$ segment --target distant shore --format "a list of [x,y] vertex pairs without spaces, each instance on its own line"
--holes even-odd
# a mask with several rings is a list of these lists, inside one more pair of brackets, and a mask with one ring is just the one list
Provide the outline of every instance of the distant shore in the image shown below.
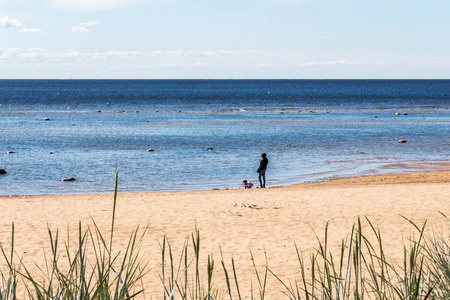
[[[145,280],[151,294],[161,288],[158,272],[161,268],[159,243],[165,234],[172,245],[174,253],[178,254],[187,237],[198,228],[202,241],[202,252],[205,256],[211,252],[220,261],[220,248],[227,262],[234,258],[241,278],[249,278],[242,282],[242,290],[250,291],[250,280],[254,274],[250,253],[250,248],[258,266],[265,266],[264,252],[272,270],[284,278],[296,278],[298,267],[295,244],[307,257],[317,245],[316,235],[322,239],[325,223],[329,221],[329,239],[331,248],[337,247],[342,239],[346,238],[358,216],[362,218],[364,229],[369,232],[369,227],[364,221],[364,215],[382,232],[386,255],[394,260],[400,259],[403,254],[402,244],[416,230],[403,216],[420,225],[427,220],[429,230],[447,230],[448,222],[441,214],[450,215],[448,196],[450,192],[450,170],[368,176],[262,189],[243,189],[161,192],[118,193],[115,227],[115,250],[125,248],[133,228],[149,226],[142,250],[143,258],[149,260],[150,271]],[[15,228],[15,245],[17,253],[23,256],[24,263],[34,271],[31,261],[42,262],[42,249],[49,247],[47,227],[53,230],[59,229],[61,236],[66,236],[67,229],[74,238],[77,234],[78,222],[93,227],[92,219],[102,231],[109,232],[111,222],[113,194],[1,197],[2,207],[0,214],[0,242],[7,246],[11,233],[11,223]],[[277,282],[273,278],[267,283],[276,291]],[[162,293],[156,293],[157,299]]]

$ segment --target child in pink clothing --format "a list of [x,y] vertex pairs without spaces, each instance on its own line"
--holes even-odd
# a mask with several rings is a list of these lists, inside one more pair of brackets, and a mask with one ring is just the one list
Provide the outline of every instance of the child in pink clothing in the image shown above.
[[252,188],[253,184],[249,181],[248,182],[245,178],[243,181],[245,189],[250,188]]

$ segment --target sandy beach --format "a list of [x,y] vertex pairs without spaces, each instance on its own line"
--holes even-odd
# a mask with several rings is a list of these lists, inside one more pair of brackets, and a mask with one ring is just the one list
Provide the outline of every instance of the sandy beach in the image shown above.
[[[341,241],[349,235],[352,225],[358,218],[366,216],[382,233],[386,255],[395,261],[400,261],[403,254],[402,243],[417,231],[403,216],[421,226],[427,219],[427,232],[448,230],[448,222],[439,212],[449,215],[448,198],[450,191],[450,170],[360,177],[281,187],[243,189],[170,192],[126,193],[119,193],[117,203],[114,250],[124,249],[131,233],[137,226],[148,227],[141,253],[143,259],[149,261],[149,273],[145,276],[146,298],[162,299],[162,287],[158,274],[161,268],[160,244],[165,234],[172,246],[175,260],[179,259],[184,242],[197,228],[200,232],[202,257],[206,260],[208,254],[213,254],[216,261],[215,276],[218,285],[225,286],[221,274],[221,248],[226,266],[231,265],[231,256],[235,260],[242,291],[249,294],[251,285],[257,290],[251,255],[253,253],[257,267],[265,267],[265,253],[270,269],[280,277],[288,281],[298,279],[298,264],[295,248],[295,244],[307,258],[317,245],[316,233],[322,239],[325,225],[329,219],[329,241],[331,247],[338,247]],[[113,202],[113,194],[46,196],[1,197],[2,208],[0,212],[0,240],[6,249],[10,243],[11,223],[15,225],[15,248],[18,255],[23,256],[25,264],[33,271],[32,261],[43,267],[43,248],[48,249],[48,229],[57,230],[67,241],[67,231],[71,232],[69,240],[76,241],[78,224],[93,227],[93,219],[105,235],[110,231]],[[278,298],[281,288],[276,279],[268,276],[268,299]],[[363,227],[370,236],[367,222],[363,220]]]

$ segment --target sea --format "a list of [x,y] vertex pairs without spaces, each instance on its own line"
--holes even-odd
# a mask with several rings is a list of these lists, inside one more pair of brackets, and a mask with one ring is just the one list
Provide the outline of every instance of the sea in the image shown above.
[[[267,153],[269,163],[266,175],[268,187],[280,186],[346,177],[419,171],[410,165],[437,165],[449,162],[450,136],[450,80],[0,80],[0,167],[8,172],[0,177],[0,196],[98,193],[113,192],[116,169],[119,175],[118,190],[124,192],[230,189],[243,187],[242,180],[247,179],[259,187],[257,170],[262,152]],[[72,176],[75,181],[60,181]]]

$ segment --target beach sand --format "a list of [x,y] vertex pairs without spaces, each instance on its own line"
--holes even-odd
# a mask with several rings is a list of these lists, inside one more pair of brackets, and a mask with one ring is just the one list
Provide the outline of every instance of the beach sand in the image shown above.
[[[317,245],[316,233],[323,240],[325,224],[329,221],[329,244],[332,249],[337,249],[342,239],[347,238],[357,217],[367,217],[381,232],[387,257],[400,263],[403,253],[403,244],[417,230],[403,216],[421,226],[427,219],[427,231],[448,231],[448,222],[439,212],[450,215],[448,203],[450,192],[450,171],[430,171],[426,172],[361,177],[281,187],[223,190],[133,193],[118,193],[113,252],[125,248],[132,231],[138,226],[148,227],[141,252],[142,258],[149,261],[149,273],[145,276],[146,298],[162,299],[162,286],[158,275],[161,271],[161,255],[160,244],[165,234],[171,244],[177,265],[185,241],[197,228],[200,232],[201,244],[202,268],[206,270],[207,255],[212,253],[216,262],[214,277],[220,286],[225,287],[220,264],[221,248],[226,266],[231,269],[231,256],[235,260],[240,287],[245,295],[249,295],[251,284],[257,293],[257,282],[251,258],[253,252],[256,266],[263,272],[266,254],[270,270],[288,282],[299,278],[299,267],[295,244],[307,258]],[[1,197],[0,226],[0,241],[6,249],[10,242],[12,222],[15,227],[15,248],[31,271],[36,271],[31,262],[36,261],[38,266],[43,266],[43,248],[48,249],[49,245],[47,228],[54,230],[58,229],[62,240],[67,240],[69,230],[71,242],[76,243],[78,223],[93,227],[92,218],[106,235],[110,230],[113,204],[113,194],[91,194],[82,195]],[[273,276],[268,276],[267,299],[279,298],[281,286]],[[370,237],[369,225],[363,219],[363,228]]]

